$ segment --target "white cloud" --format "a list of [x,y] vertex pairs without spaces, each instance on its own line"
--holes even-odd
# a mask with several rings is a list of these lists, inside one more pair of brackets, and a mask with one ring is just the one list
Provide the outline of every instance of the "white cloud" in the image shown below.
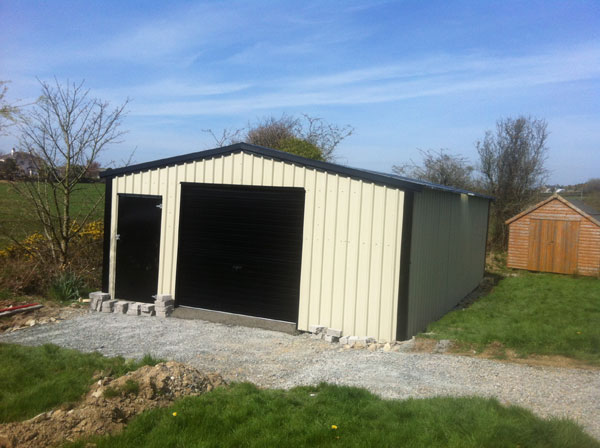
[[[346,105],[391,102],[410,98],[445,95],[462,92],[520,88],[554,83],[569,82],[600,77],[600,45],[594,44],[588,46],[529,56],[504,58],[469,55],[463,56],[446,55],[409,61],[401,64],[370,67],[358,70],[344,71],[325,76],[275,80],[261,86],[261,91],[240,88],[237,97],[220,98],[218,93],[209,99],[196,99],[163,102],[160,98],[151,95],[141,99],[131,112],[141,115],[193,115],[238,113],[257,110],[319,105]],[[184,96],[185,90],[183,86],[179,96]],[[195,92],[190,88],[190,97]]]

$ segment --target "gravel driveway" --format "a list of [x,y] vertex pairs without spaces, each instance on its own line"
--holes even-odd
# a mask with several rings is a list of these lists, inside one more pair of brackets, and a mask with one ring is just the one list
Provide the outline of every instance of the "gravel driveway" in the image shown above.
[[14,342],[27,345],[36,345],[50,342],[61,346],[87,351],[98,351],[108,356],[141,357],[147,352],[157,357],[185,362],[207,372],[218,372],[231,381],[249,381],[263,387],[283,388],[325,382],[363,387],[383,397],[392,398],[477,395],[497,397],[502,403],[524,406],[543,416],[565,416],[580,422],[592,436],[600,439],[600,371],[546,367],[533,367],[454,355],[341,349],[339,345],[311,339],[308,335],[293,336],[272,331],[210,323],[198,320],[165,319],[96,313],[89,313],[60,323],[39,326],[0,335],[0,342]]

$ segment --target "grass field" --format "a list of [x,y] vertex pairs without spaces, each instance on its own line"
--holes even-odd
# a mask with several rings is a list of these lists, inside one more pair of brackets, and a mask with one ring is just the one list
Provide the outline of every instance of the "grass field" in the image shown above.
[[147,356],[140,362],[127,361],[122,358],[107,358],[97,353],[85,354],[72,350],[63,349],[53,345],[46,345],[38,347],[27,347],[15,345],[0,344],[0,422],[18,421],[27,419],[64,403],[75,402],[88,390],[95,372],[102,371],[112,371],[114,375],[119,376],[144,364],[153,364],[159,362]]
[[493,343],[499,343],[523,356],[536,354],[541,355],[558,355],[585,361],[600,366],[600,280],[595,278],[578,278],[562,275],[524,273],[516,277],[509,277],[500,281],[490,294],[466,309],[451,312],[429,326],[427,336],[437,339],[449,339],[474,346],[481,350]]
[[[14,189],[9,182],[0,182],[0,249],[10,244],[10,240],[7,235],[11,235],[17,239],[21,239],[41,229],[40,225],[35,216],[34,210],[31,207]],[[72,197],[72,216],[75,217],[86,213],[92,208],[94,203],[104,194],[104,184],[100,183],[92,183],[90,184],[80,184]],[[103,215],[103,209],[104,203],[102,201],[94,212],[92,219],[100,219]]]
[[[383,400],[362,389],[321,384],[317,387],[299,387],[288,391],[276,390],[261,390],[249,384],[235,384],[225,388],[220,388],[199,397],[191,397],[178,401],[172,407],[148,411],[135,418],[122,433],[92,440],[98,448],[149,447],[411,447],[600,447],[599,443],[584,433],[576,424],[566,420],[544,420],[521,408],[503,406],[493,399],[475,398],[451,398],[413,399],[401,401]],[[84,448],[89,441],[81,441],[70,446]]]

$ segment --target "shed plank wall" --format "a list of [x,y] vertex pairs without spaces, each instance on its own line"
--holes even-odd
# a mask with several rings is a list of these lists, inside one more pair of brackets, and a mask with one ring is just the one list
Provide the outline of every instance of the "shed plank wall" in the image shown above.
[[600,275],[600,227],[556,198],[509,224],[509,240],[507,266],[518,269],[527,269],[529,253],[529,234],[531,219],[573,220],[579,222],[579,241],[577,253],[577,272],[582,275]]
[[163,205],[158,294],[175,294],[178,227],[181,182],[224,183],[242,185],[302,187],[306,190],[298,329],[308,331],[309,325],[318,324],[341,329],[345,335],[371,336],[383,340],[395,340],[400,263],[400,241],[404,193],[399,190],[244,153],[238,153],[222,157],[120,176],[113,179],[110,273],[109,291],[114,295],[117,210],[119,193],[162,195]]
[[489,200],[475,197],[428,190],[414,194],[414,202],[409,285],[408,322],[407,330],[409,335],[413,335],[425,329],[428,323],[437,319],[454,307],[460,300],[477,287],[483,276]]

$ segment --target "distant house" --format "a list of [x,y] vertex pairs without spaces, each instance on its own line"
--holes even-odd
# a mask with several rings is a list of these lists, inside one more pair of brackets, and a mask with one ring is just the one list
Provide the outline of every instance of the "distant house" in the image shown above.
[[595,276],[600,275],[600,213],[580,201],[567,199],[555,194],[505,222],[509,227],[509,241],[507,267],[537,271]]
[[6,164],[11,163],[17,171],[18,175],[32,176],[38,174],[38,166],[40,166],[39,160],[35,156],[23,151],[17,151],[13,148],[10,153],[4,155],[0,155],[0,163]]

